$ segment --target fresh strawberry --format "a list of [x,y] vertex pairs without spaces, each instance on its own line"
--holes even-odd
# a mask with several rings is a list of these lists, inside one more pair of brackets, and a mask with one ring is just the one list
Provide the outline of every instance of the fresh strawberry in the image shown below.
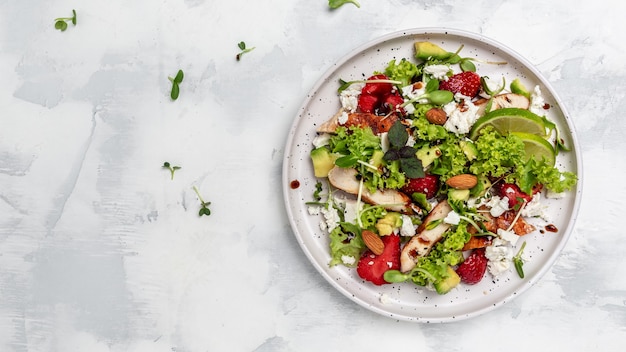
[[[366,83],[361,92],[361,94],[365,94],[372,95],[379,97],[392,93],[391,92],[394,86],[390,83]],[[370,77],[366,80],[390,80],[387,76],[383,74],[379,74]]]
[[359,109],[363,112],[370,113],[374,113],[377,108],[378,110],[378,108],[380,104],[380,98],[377,97],[373,95],[367,94],[361,94],[359,97],[358,101],[358,105]]
[[400,236],[396,234],[392,234],[387,236],[381,236],[384,246],[383,254],[377,255],[373,254],[370,250],[366,250],[361,257],[357,266],[357,272],[360,277],[377,285],[387,284],[388,282],[384,280],[384,273],[389,270],[399,270],[400,266]]
[[520,188],[516,184],[508,183],[502,183],[498,189],[498,194],[499,192],[500,197],[504,197],[508,198],[509,202],[509,208],[514,208],[521,205],[524,201],[529,202],[532,200],[532,197],[526,193],[522,192]]
[[472,97],[476,96],[481,86],[480,76],[474,72],[469,71],[465,71],[454,75],[448,78],[448,80],[442,81],[440,83],[439,89],[451,91],[453,94],[459,93],[463,95],[468,97]]
[[436,194],[439,189],[439,178],[435,175],[430,174],[426,174],[423,178],[410,178],[401,189],[401,191],[410,196],[416,192],[425,194],[427,199],[433,198]]
[[484,275],[487,267],[488,261],[485,255],[485,248],[478,248],[473,250],[472,250],[471,254],[460,264],[456,271],[460,277],[462,282],[472,285],[480,282]]

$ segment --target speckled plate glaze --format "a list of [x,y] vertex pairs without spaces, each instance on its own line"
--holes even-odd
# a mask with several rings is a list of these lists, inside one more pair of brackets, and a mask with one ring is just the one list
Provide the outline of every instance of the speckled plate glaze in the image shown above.
[[[570,235],[579,206],[582,180],[580,150],[572,123],[560,100],[545,78],[523,57],[499,43],[480,35],[451,29],[423,28],[391,33],[359,47],[333,65],[315,85],[304,101],[293,124],[286,144],[283,168],[283,188],[285,205],[295,237],[311,263],[330,284],[354,302],[374,312],[399,320],[428,323],[460,320],[486,313],[510,301],[536,283],[550,268],[559,255]],[[319,228],[320,217],[309,215],[305,203],[311,200],[316,182],[309,155],[317,127],[338,111],[340,104],[337,93],[339,79],[350,80],[362,79],[377,71],[382,71],[391,59],[413,58],[414,42],[419,40],[431,41],[450,51],[454,51],[464,44],[461,56],[493,61],[507,61],[507,66],[477,64],[477,72],[494,78],[504,76],[509,83],[518,76],[527,87],[540,86],[545,99],[551,106],[547,116],[556,123],[571,151],[558,156],[557,165],[560,169],[575,172],[579,178],[578,186],[563,198],[544,200],[551,223],[559,229],[557,233],[537,231],[524,237],[527,244],[525,251],[532,259],[524,265],[526,276],[521,280],[513,269],[494,280],[489,273],[477,286],[460,285],[446,295],[440,295],[410,283],[392,284],[379,287],[360,279],[355,270],[341,266],[329,268],[328,263],[330,259],[327,234]],[[545,222],[537,222],[538,229],[543,229]]]

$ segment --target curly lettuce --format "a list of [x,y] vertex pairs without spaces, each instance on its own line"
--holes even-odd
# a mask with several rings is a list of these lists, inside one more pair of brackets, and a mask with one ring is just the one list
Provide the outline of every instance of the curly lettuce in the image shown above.
[[[329,263],[330,267],[341,264],[351,267],[355,267],[357,263],[362,251],[366,248],[361,236],[361,229],[357,225],[347,222],[340,222],[338,226],[333,229],[330,233],[330,247],[331,259]],[[351,262],[344,260],[344,257],[355,259]]]
[[395,59],[391,60],[385,70],[385,74],[392,80],[400,81],[402,87],[410,85],[415,77],[421,74],[421,70],[413,63],[409,61],[403,58],[397,64]]

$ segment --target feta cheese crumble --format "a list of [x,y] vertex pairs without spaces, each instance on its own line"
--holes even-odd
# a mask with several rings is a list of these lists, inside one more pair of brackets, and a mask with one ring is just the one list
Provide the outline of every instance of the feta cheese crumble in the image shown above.
[[508,210],[509,210],[509,202],[508,198],[504,197],[502,198],[498,196],[494,196],[485,204],[490,208],[490,212],[491,216],[496,217],[498,217]]
[[449,224],[454,225],[458,225],[461,219],[460,218],[459,214],[454,211],[450,211],[447,216],[443,219],[443,222]]
[[492,244],[485,249],[485,255],[488,260],[488,269],[491,274],[496,277],[509,269],[511,265],[512,259],[512,253],[505,240],[497,238],[492,241]]
[[340,99],[341,105],[343,109],[349,112],[355,112],[358,106],[358,99],[364,85],[363,83],[356,83],[351,85],[348,89],[343,90],[340,95]]
[[451,70],[449,66],[448,65],[444,65],[438,64],[440,65],[433,65],[425,66],[423,70],[424,73],[430,75],[435,79],[447,81],[448,79],[448,75],[447,75]]
[[455,96],[455,100],[444,105],[443,109],[446,113],[448,117],[447,121],[443,126],[449,131],[459,135],[468,133],[475,122],[478,118],[478,112],[479,108],[471,102],[471,98],[462,95],[457,93]]
[[402,222],[402,224],[400,230],[400,235],[403,236],[412,237],[416,232],[417,226],[413,224],[412,219],[408,216],[403,214],[401,218]]
[[540,116],[544,116],[545,114],[545,108],[544,110],[545,101],[542,94],[540,87],[537,85],[536,87],[535,85],[533,92],[531,93],[529,110],[533,113],[538,115]]

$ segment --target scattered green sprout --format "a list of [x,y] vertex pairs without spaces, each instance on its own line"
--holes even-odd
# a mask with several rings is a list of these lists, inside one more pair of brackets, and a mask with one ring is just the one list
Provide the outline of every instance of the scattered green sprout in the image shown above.
[[255,49],[255,47],[249,48],[246,47],[246,43],[242,41],[238,43],[238,46],[241,51],[241,52],[236,55],[236,60],[239,62],[243,54],[247,53]]
[[77,22],[77,17],[76,12],[73,8],[72,11],[72,17],[66,17],[56,18],[55,21],[55,26],[54,24],[55,29],[62,31],[66,30],[68,26],[67,22],[69,21],[70,22],[75,26]]
[[183,71],[179,69],[175,77],[168,77],[168,78],[172,83],[172,87],[171,91],[170,96],[172,100],[176,100],[178,98],[180,91],[179,84],[183,81],[184,77],[184,75]]
[[330,8],[332,9],[336,9],[340,7],[345,4],[350,3],[354,4],[357,8],[360,8],[360,4],[355,0],[329,0],[328,3]]
[[195,185],[192,187],[201,203],[201,208],[199,211],[199,216],[203,216],[204,215],[208,216],[211,215],[211,210],[207,207],[212,203],[210,202],[205,202],[199,192],[198,188]]
[[165,168],[169,170],[171,175],[171,180],[173,180],[176,169],[177,170],[181,169],[181,167],[179,166],[172,166],[169,162],[165,161],[161,168]]
[[513,262],[516,270],[520,278],[524,278],[524,274],[523,267],[524,262],[522,258],[522,254],[524,249],[526,245],[526,242],[524,242],[521,247],[517,254],[513,257]]

